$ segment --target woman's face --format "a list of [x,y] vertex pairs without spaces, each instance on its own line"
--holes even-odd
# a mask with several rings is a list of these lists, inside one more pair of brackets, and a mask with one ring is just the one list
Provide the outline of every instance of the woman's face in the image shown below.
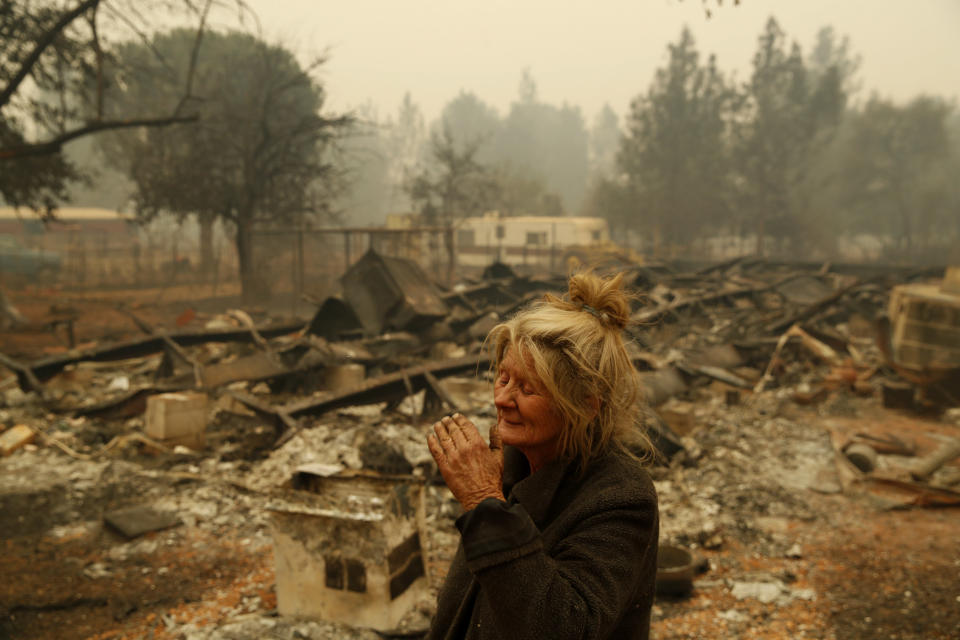
[[557,447],[563,424],[562,417],[540,381],[533,373],[532,362],[528,361],[524,368],[517,358],[516,351],[511,347],[506,352],[500,364],[494,387],[494,400],[497,411],[499,433],[504,444],[515,446],[525,454],[534,470],[553,460],[558,452]]

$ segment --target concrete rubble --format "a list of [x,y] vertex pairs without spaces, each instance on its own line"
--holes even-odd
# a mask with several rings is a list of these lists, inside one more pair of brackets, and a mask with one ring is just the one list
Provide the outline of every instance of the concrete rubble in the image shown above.
[[[403,261],[370,253],[345,278],[347,294],[318,301],[315,315],[298,323],[260,313],[225,313],[206,320],[205,328],[179,332],[144,327],[148,337],[118,344],[103,343],[45,359],[2,354],[0,389],[0,510],[4,540],[92,541],[83,554],[65,566],[91,589],[138,569],[158,583],[187,569],[163,550],[204,558],[223,540],[260,562],[243,597],[194,596],[217,605],[213,620],[188,616],[189,602],[169,594],[160,606],[147,600],[120,605],[106,586],[78,606],[109,607],[116,627],[148,614],[158,637],[240,639],[267,637],[340,638],[416,637],[425,627],[458,538],[452,524],[460,509],[438,477],[424,437],[436,417],[459,409],[486,431],[495,422],[482,339],[489,327],[535,296],[563,288],[563,278],[520,278],[505,270],[499,277],[441,288]],[[635,308],[631,347],[650,406],[645,417],[657,448],[652,469],[662,513],[661,540],[703,554],[693,589],[777,608],[825,597],[790,573],[757,573],[723,562],[723,550],[749,548],[749,554],[799,566],[809,553],[794,526],[825,518],[825,504],[852,500],[878,510],[960,506],[959,424],[960,372],[950,346],[936,341],[960,327],[960,299],[946,289],[936,291],[937,322],[954,323],[938,333],[909,328],[919,315],[909,293],[936,287],[935,272],[776,263],[742,259],[705,267],[672,264],[616,265],[641,296]],[[384,520],[392,489],[381,496],[361,483],[401,477],[416,486],[417,504],[402,527]],[[352,530],[369,546],[362,582],[344,545],[318,543],[289,519],[327,518],[310,531],[335,542],[348,519],[369,524]],[[312,607],[289,574],[299,563],[329,572],[319,591],[342,585],[338,608]],[[869,419],[899,391],[898,409],[936,424],[935,432],[869,429]],[[18,630],[51,603],[8,592],[0,599],[1,629]],[[729,634],[754,627],[757,609],[717,608]],[[294,474],[305,468],[349,480],[332,490],[329,478],[308,492]],[[134,507],[149,522],[117,537],[118,510]],[[687,597],[658,601],[654,622],[683,615]],[[383,598],[387,605],[415,583],[401,606],[350,609],[353,597]],[[407,550],[401,566],[387,557],[398,545]],[[415,555],[423,575],[408,568]],[[335,557],[342,574],[329,574]]]

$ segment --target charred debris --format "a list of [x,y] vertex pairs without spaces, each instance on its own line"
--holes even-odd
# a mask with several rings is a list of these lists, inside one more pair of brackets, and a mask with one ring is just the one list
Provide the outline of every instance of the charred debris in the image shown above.
[[[178,393],[204,397],[203,410],[218,414],[258,415],[272,431],[262,438],[261,451],[281,445],[319,416],[341,408],[381,403],[388,412],[417,397],[418,419],[427,419],[463,408],[446,380],[489,378],[489,360],[481,341],[495,323],[544,293],[565,288],[563,277],[518,277],[507,265],[495,264],[481,278],[444,289],[412,261],[368,252],[343,275],[341,294],[316,302],[316,313],[306,323],[273,320],[269,312],[231,310],[209,319],[201,330],[171,332],[149,326],[128,311],[144,337],[24,363],[0,353],[0,364],[16,374],[16,387],[9,378],[2,393],[10,423],[13,409],[32,407],[34,411],[134,436],[162,451],[183,444],[161,430],[141,432],[153,396]],[[960,406],[960,297],[956,268],[944,270],[789,264],[742,258],[691,271],[678,264],[617,265],[638,295],[628,334],[649,409],[646,415],[662,465],[686,451],[683,440],[698,424],[690,393],[706,389],[731,407],[765,393],[787,394],[798,405],[816,405],[842,394],[880,398],[884,406],[936,414]],[[72,450],[59,435],[38,424],[5,436],[4,455],[28,440]],[[860,439],[843,446],[904,453],[908,445]],[[870,463],[856,457],[858,469],[869,471]],[[81,456],[101,455],[96,449],[85,448]],[[202,438],[190,441],[202,450]],[[195,429],[206,431],[206,418]]]
[[[12,465],[0,483],[0,508],[13,515],[7,535],[24,535],[93,518],[126,539],[192,525],[219,535],[236,530],[274,550],[276,605],[256,601],[247,610],[299,615],[386,632],[421,628],[457,543],[451,523],[458,514],[433,466],[422,436],[435,418],[458,409],[474,417],[481,430],[493,424],[489,358],[482,340],[497,322],[544,293],[564,290],[565,277],[522,277],[498,263],[480,278],[444,288],[411,261],[369,252],[342,277],[342,294],[315,302],[316,311],[306,322],[277,319],[265,310],[232,310],[192,322],[199,330],[165,331],[130,314],[143,337],[26,362],[0,354],[8,375],[0,389],[0,446]],[[638,295],[628,331],[647,406],[643,415],[656,447],[654,473],[661,502],[663,564],[658,588],[667,598],[686,595],[709,565],[697,550],[718,549],[730,538],[749,541],[758,553],[797,558],[804,552],[793,540],[768,530],[779,517],[816,518],[801,491],[866,496],[882,509],[960,506],[960,276],[955,268],[944,270],[791,264],[744,258],[704,267],[675,263],[615,264]],[[871,405],[934,419],[942,426],[937,433],[905,433],[855,418]],[[774,595],[777,603],[810,596],[774,578],[724,583],[737,599]],[[33,480],[15,458],[44,454],[69,460],[46,481]],[[364,554],[305,542],[307,529],[335,541],[345,534]],[[148,487],[133,490],[109,463],[121,464]],[[91,486],[90,494],[69,503],[77,478]],[[45,513],[30,506],[38,500],[54,505]],[[297,574],[299,561],[318,581]],[[171,621],[168,628],[189,630],[189,623]],[[198,487],[182,497],[184,484]]]

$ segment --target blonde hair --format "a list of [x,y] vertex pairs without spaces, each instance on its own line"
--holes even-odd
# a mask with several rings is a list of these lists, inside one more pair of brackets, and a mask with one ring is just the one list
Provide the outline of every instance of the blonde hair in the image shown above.
[[509,349],[514,348],[521,366],[531,366],[565,422],[559,440],[559,455],[565,459],[578,461],[583,470],[592,458],[613,448],[629,451],[634,444],[649,451],[649,440],[638,424],[641,395],[638,375],[627,352],[622,335],[630,316],[630,297],[622,288],[623,273],[605,278],[590,271],[570,276],[567,295],[561,298],[550,294],[493,328],[488,336],[493,366],[498,368]]

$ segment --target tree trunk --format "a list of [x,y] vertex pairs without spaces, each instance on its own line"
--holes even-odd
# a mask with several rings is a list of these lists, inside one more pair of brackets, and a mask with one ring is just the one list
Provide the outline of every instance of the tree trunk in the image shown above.
[[215,218],[205,215],[200,215],[198,218],[200,233],[200,264],[202,276],[207,279],[213,274],[214,266],[213,232],[214,230]]
[[0,288],[0,329],[4,329],[11,328],[27,324],[27,321],[19,311],[7,298],[2,288]]
[[765,246],[764,240],[765,234],[765,215],[761,214],[757,219],[756,232],[757,236],[756,243],[756,254],[759,258],[764,256]]
[[913,235],[912,222],[909,210],[904,201],[903,192],[898,184],[895,190],[895,201],[898,214],[900,218],[901,236],[901,250],[912,259],[913,255]]
[[454,243],[454,231],[452,226],[448,226],[444,232],[444,237],[447,253],[448,262],[447,269],[447,280],[446,284],[452,286],[455,278],[456,264],[456,257]]
[[913,240],[912,227],[910,217],[903,207],[900,207],[901,227],[901,237],[903,241],[903,251],[912,258],[913,252]]
[[253,260],[251,225],[249,217],[241,214],[237,218],[236,245],[242,294],[242,298],[245,303],[251,303],[256,295],[256,279]]

